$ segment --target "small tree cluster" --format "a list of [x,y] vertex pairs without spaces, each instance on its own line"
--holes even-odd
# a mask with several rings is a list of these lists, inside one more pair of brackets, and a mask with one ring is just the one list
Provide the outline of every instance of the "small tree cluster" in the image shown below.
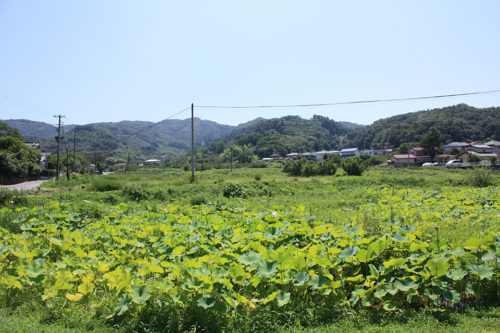
[[294,161],[287,161],[282,171],[291,176],[302,176],[307,177],[311,176],[328,175],[335,175],[337,168],[336,162],[327,160],[322,162],[306,161],[301,159]]
[[347,175],[351,176],[353,175],[358,176],[362,175],[362,174],[365,169],[365,165],[360,157],[355,157],[344,160],[342,163],[342,167],[343,169],[347,174]]

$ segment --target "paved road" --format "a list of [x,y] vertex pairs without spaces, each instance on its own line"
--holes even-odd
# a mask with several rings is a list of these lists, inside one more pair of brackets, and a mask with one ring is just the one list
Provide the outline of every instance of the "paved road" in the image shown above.
[[39,186],[43,183],[51,180],[38,180],[36,181],[32,181],[21,183],[10,185],[4,185],[0,187],[3,188],[4,188],[8,190],[27,190],[38,187]]

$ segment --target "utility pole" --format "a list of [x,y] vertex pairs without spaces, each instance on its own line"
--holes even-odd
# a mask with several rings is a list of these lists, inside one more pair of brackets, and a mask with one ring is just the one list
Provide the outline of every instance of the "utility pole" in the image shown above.
[[56,179],[59,179],[60,167],[60,152],[61,132],[61,127],[62,123],[61,119],[65,117],[66,116],[60,115],[53,116],[58,118],[58,134],[56,138],[57,142],[57,155],[56,174]]
[[70,180],[69,163],[70,163],[69,158],[69,152],[67,144],[66,143],[65,149],[66,147],[66,159],[67,157],[66,164],[66,177],[68,181]]
[[408,156],[407,160],[408,162],[408,166],[410,166],[410,146],[409,137],[407,133],[407,152]]
[[126,172],[127,174],[129,170],[130,158],[130,150],[128,153],[126,168]]
[[194,143],[194,105],[192,102],[191,107],[191,139],[192,147],[191,156],[192,172],[191,179],[193,183],[195,180],[195,162]]
[[72,172],[75,172],[76,170],[76,130],[74,130],[74,134],[73,147],[73,159]]
[[232,173],[233,158],[233,146],[231,146],[231,150],[230,161],[230,170]]
[[94,174],[98,173],[97,172],[97,153],[95,145],[94,147]]

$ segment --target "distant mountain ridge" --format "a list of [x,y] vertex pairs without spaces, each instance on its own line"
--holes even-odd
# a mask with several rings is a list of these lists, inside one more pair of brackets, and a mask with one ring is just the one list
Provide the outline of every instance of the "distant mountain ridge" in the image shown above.
[[[380,148],[397,148],[401,143],[416,142],[433,127],[441,134],[442,144],[453,141],[481,141],[493,139],[500,140],[500,108],[496,107],[480,109],[461,104],[439,109],[407,113],[379,120],[368,126],[345,122],[339,122],[317,115],[310,119],[304,119],[297,116],[289,116],[272,119],[259,118],[236,126],[222,125],[212,121],[195,118],[195,145],[199,148],[214,146],[213,153],[220,152],[231,145],[251,146],[260,158],[274,153],[285,154],[293,151],[299,152],[356,147],[361,149]],[[172,119],[156,123],[145,121],[126,121],[64,126],[65,144],[72,150],[73,136],[76,132],[76,143],[77,151],[89,157],[99,155],[124,161],[130,153],[135,160],[151,158],[172,158],[185,156],[191,145],[191,119],[180,120]],[[55,151],[57,130],[56,126],[39,122],[18,119],[3,121],[17,130],[28,139],[38,139],[44,151]]]
[[[49,124],[42,122],[23,119],[11,119],[7,120],[1,120],[10,126],[19,130],[20,134],[24,136],[28,140],[44,139],[54,137],[57,135],[57,126]],[[65,125],[64,128],[69,131],[77,125]]]

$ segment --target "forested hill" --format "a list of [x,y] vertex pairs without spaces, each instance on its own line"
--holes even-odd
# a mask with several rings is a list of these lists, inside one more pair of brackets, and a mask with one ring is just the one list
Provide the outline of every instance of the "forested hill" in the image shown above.
[[[165,120],[157,123],[138,121],[124,121],[113,123],[99,123],[77,126],[72,130],[65,133],[66,141],[72,145],[74,132],[76,132],[76,138],[77,150],[87,155],[95,152],[108,157],[112,156],[123,160],[131,150],[133,156],[139,159],[175,157],[183,156],[191,145],[191,119],[184,120]],[[195,118],[194,124],[195,128],[195,146],[203,147],[228,135],[233,127]],[[42,146],[49,151],[56,149],[55,140],[42,141]]]
[[[486,141],[491,139],[500,140],[500,107],[480,109],[460,104],[439,109],[409,113],[379,120],[368,126],[339,122],[317,115],[310,119],[304,119],[297,116],[289,116],[268,120],[260,118],[237,126],[222,125],[211,121],[195,119],[195,145],[200,148],[207,147],[215,154],[219,154],[232,145],[245,146],[258,156],[263,157],[276,153],[283,155],[292,152],[301,152],[338,149],[356,147],[361,149],[378,148],[398,148],[402,143],[419,142],[424,135],[434,128],[440,133],[442,144],[453,141]],[[76,132],[76,150],[87,157],[99,155],[105,158],[126,159],[129,151],[135,160],[154,158],[168,158],[185,156],[191,145],[191,134],[190,119],[180,120],[171,119],[156,123],[141,121],[124,121],[113,123],[99,123],[77,126],[72,129],[65,128],[65,144],[72,151],[73,133]],[[6,123],[17,129],[27,138],[37,137],[40,141],[43,151],[55,151],[56,145],[54,138],[57,132],[56,126],[24,120],[7,120]]]
[[255,147],[255,153],[260,157],[268,156],[274,153],[285,155],[293,151],[297,152],[314,151],[325,149],[338,149],[342,146],[345,136],[350,130],[340,123],[326,117],[315,115],[312,119],[308,120],[295,116],[289,116],[267,120],[262,120],[250,126],[239,132],[237,131],[233,132],[232,141],[240,146],[247,145]]
[[[57,134],[57,126],[41,122],[23,119],[12,119],[8,120],[4,120],[2,121],[11,127],[15,128],[28,140],[37,140],[50,138],[54,138]],[[65,128],[66,130],[70,130],[77,125],[66,125]]]
[[492,139],[500,140],[500,107],[482,108],[477,108],[462,104],[438,109],[408,113],[379,120],[368,126],[352,130],[347,135],[346,143],[351,146],[367,149],[372,148],[398,148],[402,143],[419,142],[422,136],[434,128],[440,133],[442,145],[453,141],[486,141]]

